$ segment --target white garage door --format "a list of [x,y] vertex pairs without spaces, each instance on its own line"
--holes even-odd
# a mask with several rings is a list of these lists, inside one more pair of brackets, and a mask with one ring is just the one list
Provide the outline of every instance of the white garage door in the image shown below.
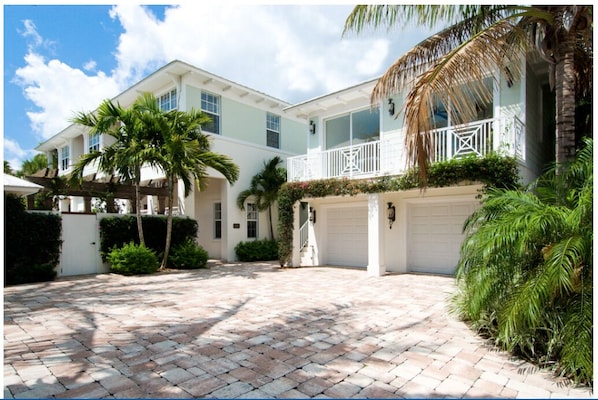
[[467,217],[471,215],[479,203],[474,201],[465,201],[463,202],[412,204],[408,209],[407,246],[408,250],[408,270],[414,272],[422,272],[438,274],[453,274],[459,260],[460,248],[464,237],[462,233],[463,225]]
[[368,217],[367,206],[359,207],[346,207],[331,209],[327,212],[327,246],[326,259],[328,264],[333,265],[348,266],[367,267],[368,257]]

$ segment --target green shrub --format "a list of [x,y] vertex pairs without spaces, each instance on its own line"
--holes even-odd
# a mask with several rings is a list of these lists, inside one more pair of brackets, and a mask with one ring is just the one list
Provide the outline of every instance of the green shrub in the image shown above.
[[265,239],[263,240],[258,240],[238,243],[235,249],[236,257],[241,261],[249,262],[254,261],[265,261],[278,259],[278,241]]
[[120,274],[125,275],[148,274],[156,272],[159,266],[158,258],[154,252],[146,247],[131,242],[120,248],[113,249],[107,256],[107,260],[111,265],[111,271]]
[[193,241],[189,240],[184,243],[180,244],[174,248],[169,256],[169,266],[176,269],[194,269],[203,268],[207,265],[208,255],[207,251]]
[[[132,215],[128,215],[120,217],[110,217],[104,218],[100,221],[101,253],[103,259],[105,260],[107,254],[114,248],[119,248],[130,242],[139,243],[136,216]],[[166,216],[142,216],[142,222],[146,247],[156,252],[156,254],[161,254],[164,250],[166,235]],[[186,217],[173,217],[173,227],[171,245],[172,248],[189,240],[193,240],[197,235],[198,224],[196,220]]]

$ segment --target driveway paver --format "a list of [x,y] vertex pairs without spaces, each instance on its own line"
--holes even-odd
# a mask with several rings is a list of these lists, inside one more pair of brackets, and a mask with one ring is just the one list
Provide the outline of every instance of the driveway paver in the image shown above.
[[54,397],[59,398],[169,398],[215,397],[222,398],[333,398],[526,397],[591,398],[590,389],[573,387],[536,368],[495,349],[447,311],[447,298],[454,290],[454,280],[449,277],[410,274],[369,277],[363,269],[323,267],[282,269],[270,263],[216,264],[211,269],[129,277],[110,274],[4,288],[4,398]]

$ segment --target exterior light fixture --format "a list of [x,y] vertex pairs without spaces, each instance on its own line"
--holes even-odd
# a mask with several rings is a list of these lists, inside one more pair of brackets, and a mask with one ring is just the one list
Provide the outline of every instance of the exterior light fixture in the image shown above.
[[396,218],[396,211],[395,207],[392,202],[388,202],[387,205],[388,205],[387,210],[387,216],[389,224],[389,228],[392,229],[392,225]]
[[309,209],[310,214],[309,215],[309,221],[313,223],[314,225],[316,222],[316,212],[315,208],[311,207]]
[[388,101],[388,111],[390,116],[393,116],[395,112],[395,104],[392,98],[389,98]]
[[316,132],[316,126],[315,122],[310,120],[309,127],[310,132],[313,136]]

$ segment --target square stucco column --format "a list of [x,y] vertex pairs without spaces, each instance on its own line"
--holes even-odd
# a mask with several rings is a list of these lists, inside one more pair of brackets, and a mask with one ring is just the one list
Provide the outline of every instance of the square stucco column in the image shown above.
[[382,276],[387,272],[384,264],[384,253],[382,248],[383,244],[383,232],[384,226],[383,222],[384,212],[379,194],[368,195],[368,262],[367,271],[369,276]]
[[300,246],[301,246],[300,239],[300,215],[299,211],[300,203],[298,202],[293,205],[293,247],[291,261],[291,266],[295,267],[299,267],[301,263],[301,259]]

